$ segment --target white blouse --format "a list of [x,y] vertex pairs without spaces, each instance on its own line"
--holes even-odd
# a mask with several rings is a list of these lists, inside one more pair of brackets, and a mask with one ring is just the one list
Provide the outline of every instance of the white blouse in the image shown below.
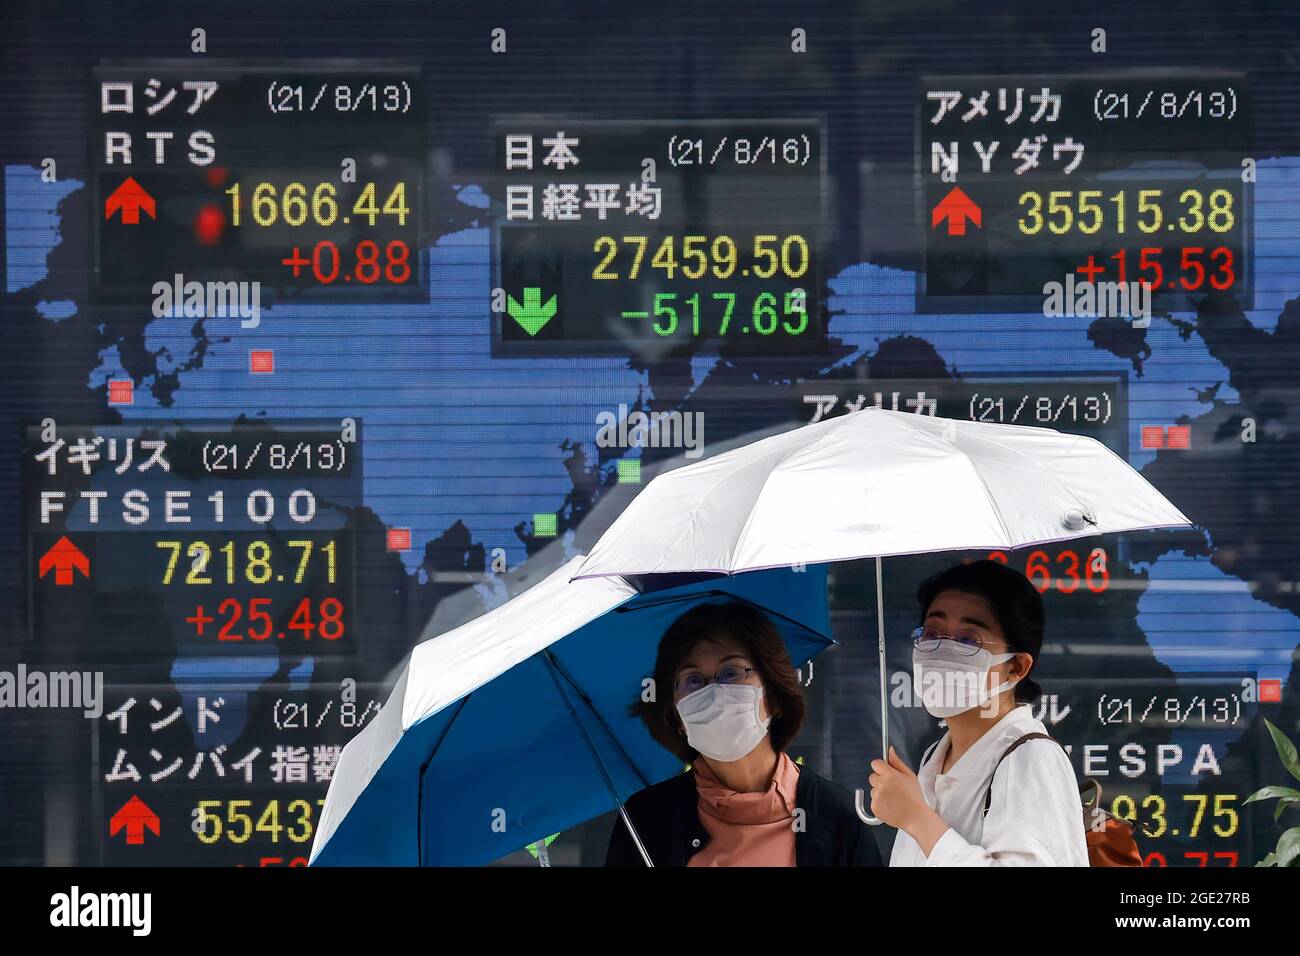
[[997,722],[944,774],[938,773],[950,745],[950,734],[946,733],[917,773],[924,799],[950,827],[933,847],[928,859],[911,836],[900,829],[891,852],[890,866],[1088,866],[1082,807],[1074,771],[1062,747],[1054,741],[1036,739],[1023,743],[996,768],[987,817],[983,812],[985,794],[999,758],[1016,739],[1030,732],[1046,733],[1043,723],[1033,718],[1028,705],[1019,705]]

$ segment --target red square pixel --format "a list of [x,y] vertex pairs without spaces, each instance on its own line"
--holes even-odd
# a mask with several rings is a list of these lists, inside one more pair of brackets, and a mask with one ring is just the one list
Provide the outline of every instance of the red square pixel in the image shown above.
[[1157,449],[1165,447],[1165,429],[1161,426],[1142,426],[1141,431],[1141,447],[1144,449]]
[[133,382],[129,380],[114,380],[109,382],[109,403],[116,405],[128,405],[133,404]]

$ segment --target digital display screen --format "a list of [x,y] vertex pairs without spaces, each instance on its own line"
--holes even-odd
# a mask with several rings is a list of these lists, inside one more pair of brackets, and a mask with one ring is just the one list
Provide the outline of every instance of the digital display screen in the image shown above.
[[201,81],[178,64],[124,63],[95,69],[92,104],[96,122],[93,140],[96,198],[105,215],[95,218],[95,280],[99,301],[135,302],[159,275],[184,276],[154,295],[167,295],[165,311],[181,315],[188,284],[256,280],[268,301],[396,301],[421,298],[419,247],[426,112],[418,98],[421,88],[418,70],[391,64],[330,64],[312,72],[307,61],[260,67],[210,62]]
[[1189,294],[1217,291],[1238,294],[1248,303],[1251,289],[1249,183],[1243,181],[1241,159],[1250,155],[1250,95],[1244,74],[1162,72],[1144,77],[1096,75],[1079,77],[953,76],[923,78],[919,128],[923,149],[923,193],[930,222],[925,273],[925,294],[942,299],[1028,295],[1042,296],[1044,284],[1072,278],[1079,283],[1147,283],[1158,307],[1190,309]]
[[[1162,1],[1116,19],[1053,11],[995,14],[986,4],[603,6],[582,11],[523,4],[291,3],[235,9],[55,2],[13,4],[1,37],[0,303],[8,375],[0,412],[0,866],[305,867],[344,748],[370,725],[403,713],[393,691],[414,650],[518,596],[593,544],[652,478],[777,433],[874,409],[1095,438],[1189,517],[1192,528],[1102,534],[1014,549],[891,555],[882,562],[891,740],[912,768],[943,730],[914,693],[911,669],[918,583],[960,560],[993,559],[1024,573],[1048,613],[1034,711],[1115,815],[1144,823],[1137,841],[1146,867],[1252,867],[1273,852],[1296,810],[1246,798],[1263,787],[1292,785],[1266,724],[1300,742],[1300,425],[1300,122],[1295,10]],[[807,717],[788,753],[849,791],[865,787],[880,741],[874,561],[833,563],[827,593],[835,646],[804,672]],[[601,866],[616,815],[596,814],[500,854],[493,866]],[[894,830],[870,831],[888,861]]]
[[[497,127],[504,214],[495,244],[501,282],[510,297],[501,322],[499,354],[545,349],[614,354],[632,347],[658,350],[714,344],[733,352],[776,355],[822,350],[825,344],[819,273],[823,185],[822,135],[818,123],[771,120],[752,122],[567,124],[567,128],[505,123]],[[578,177],[583,183],[555,182]]]

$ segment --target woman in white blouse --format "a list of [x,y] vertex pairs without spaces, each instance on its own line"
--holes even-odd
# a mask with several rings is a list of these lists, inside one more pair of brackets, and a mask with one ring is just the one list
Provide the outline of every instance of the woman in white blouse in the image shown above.
[[890,866],[1088,866],[1080,793],[1071,763],[1060,745],[1050,738],[1025,741],[998,763],[1011,745],[1026,734],[1047,732],[1028,707],[1041,696],[1041,688],[1029,677],[1041,648],[1045,616],[1041,596],[1023,574],[995,561],[979,561],[953,567],[927,580],[918,591],[923,624],[914,631],[913,681],[928,712],[946,721],[947,732],[926,756],[915,774],[890,747],[889,760],[872,760],[871,813],[899,830],[892,851]]

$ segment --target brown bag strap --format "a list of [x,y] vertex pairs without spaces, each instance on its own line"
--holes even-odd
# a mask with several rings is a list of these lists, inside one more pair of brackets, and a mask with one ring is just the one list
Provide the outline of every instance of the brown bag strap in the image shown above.
[[[993,774],[994,776],[1002,761],[1021,745],[1033,739],[1041,739],[1056,740],[1048,734],[1039,732],[1032,732],[1022,736],[1013,742],[1003,753],[995,765]],[[991,776],[984,802],[984,813],[986,816],[991,804],[991,792],[993,780]]]
[[[1081,802],[1086,814],[1099,814],[1107,820],[1117,822],[1132,831],[1139,829],[1147,836],[1152,835],[1148,826],[1140,819],[1129,821],[1116,817],[1102,808],[1103,787],[1096,779],[1089,777],[1079,786]],[[1033,739],[1056,739],[1047,734],[1034,732],[1025,735],[1016,740],[1004,751],[994,769],[994,775],[1001,763],[1009,754],[1022,744]],[[991,804],[992,777],[991,776],[984,803],[984,813],[986,816]]]

